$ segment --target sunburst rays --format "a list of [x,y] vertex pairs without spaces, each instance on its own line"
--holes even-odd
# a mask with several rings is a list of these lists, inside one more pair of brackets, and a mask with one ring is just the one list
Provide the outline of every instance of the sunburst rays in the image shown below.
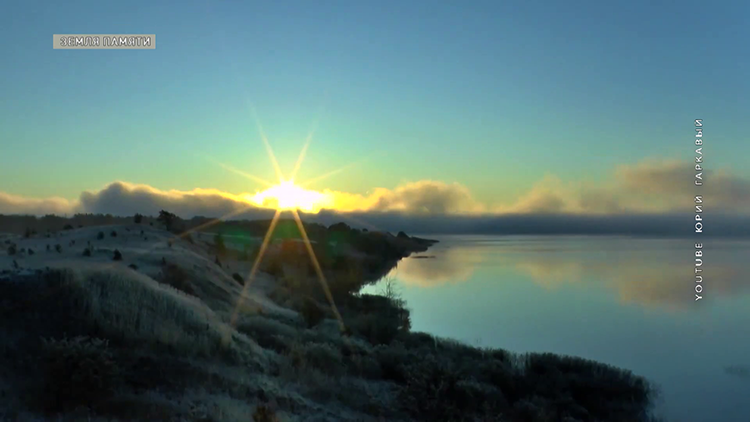
[[[300,233],[304,245],[320,285],[339,324],[339,328],[344,331],[345,325],[336,305],[327,281],[305,229],[296,207],[290,209]],[[255,109],[251,107],[258,131],[280,184],[293,180],[303,163],[317,127],[317,120],[311,129],[299,154],[289,178],[285,178],[271,146],[265,134]],[[271,242],[272,237],[281,215],[282,209],[277,207],[276,211],[264,238],[256,258],[247,277],[229,323],[234,327],[249,287],[255,279],[263,259]],[[350,166],[345,166],[341,171]],[[234,173],[243,174],[239,171]],[[323,175],[327,177],[332,174]]]

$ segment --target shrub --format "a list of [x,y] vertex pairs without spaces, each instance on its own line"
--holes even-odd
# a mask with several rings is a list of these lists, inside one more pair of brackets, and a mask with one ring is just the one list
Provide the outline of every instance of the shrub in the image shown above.
[[214,238],[214,242],[217,254],[220,256],[225,256],[227,252],[227,248],[224,241],[223,236],[219,233],[217,233]]
[[179,266],[170,263],[164,267],[161,282],[169,285],[176,289],[188,294],[194,296],[195,292],[191,283],[189,282],[189,278],[187,272]]
[[111,237],[117,237],[117,232],[115,231],[113,231],[110,233]]
[[46,245],[46,250],[47,252],[51,251],[51,248],[49,244]]
[[91,248],[88,247],[83,250],[83,254],[81,254],[85,257],[91,257],[92,253]]
[[103,232],[101,230],[97,235],[97,240],[101,240],[104,239],[105,236]]
[[114,262],[115,261],[120,261],[123,259],[122,255],[118,249],[115,249],[113,257]]
[[222,265],[217,255],[214,262],[217,266],[222,267]]
[[305,344],[300,346],[303,357],[303,364],[308,368],[313,368],[329,375],[341,375],[346,367],[342,363],[342,357],[341,353],[338,349],[327,343],[314,342]]
[[62,253],[62,248],[60,244],[56,244],[55,247],[55,251],[59,253]]
[[349,357],[348,362],[349,370],[352,375],[370,379],[378,380],[383,378],[383,373],[379,362],[374,357],[367,355],[355,354]]
[[423,420],[460,420],[475,405],[475,398],[462,382],[461,377],[448,360],[430,354],[410,364],[406,369],[407,377],[405,386],[399,390],[399,400],[404,408],[411,412],[413,416]]
[[355,333],[361,336],[374,345],[389,344],[401,333],[408,332],[411,326],[410,314],[409,310],[405,308],[402,300],[375,295],[362,295],[358,297],[353,297],[348,301],[347,310],[351,316],[347,318],[347,326]]
[[35,251],[33,249],[29,248],[27,252],[28,252],[28,255],[34,255],[35,253]]
[[17,249],[16,245],[13,244],[8,247],[7,252],[8,255],[16,255],[17,253]]
[[112,396],[121,379],[119,368],[111,353],[105,340],[81,336],[70,339],[43,339],[42,346],[42,366],[44,373],[44,387],[41,395],[44,407],[54,411],[70,409],[80,406],[95,405],[105,399]]
[[264,348],[273,350],[279,353],[284,352],[289,350],[294,340],[298,335],[297,330],[290,326],[276,320],[262,316],[255,315],[242,318],[237,326],[237,330],[247,335]]
[[395,342],[390,345],[380,345],[374,348],[373,356],[379,363],[383,379],[391,381],[400,384],[406,383],[407,377],[407,372],[406,367],[407,363],[416,359],[416,355],[410,352],[399,342]]
[[143,216],[140,214],[136,213],[134,217],[134,223],[139,224],[142,222]]
[[279,422],[280,420],[277,416],[273,408],[266,404],[261,404],[256,407],[252,417],[254,422]]
[[320,308],[316,301],[308,297],[303,300],[300,312],[308,328],[314,327],[320,323],[325,317],[325,313]]
[[234,273],[232,276],[232,277],[238,284],[243,285],[244,285],[244,281],[243,277],[239,274],[238,273]]
[[128,267],[129,268],[135,270],[139,269],[138,268],[137,265],[133,264],[129,264]]
[[63,228],[63,230],[72,230],[75,228],[70,224],[66,224]]

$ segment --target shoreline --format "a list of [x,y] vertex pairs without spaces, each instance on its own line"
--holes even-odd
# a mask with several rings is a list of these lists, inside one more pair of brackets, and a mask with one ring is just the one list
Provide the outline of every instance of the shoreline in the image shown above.
[[[351,279],[333,277],[367,266],[387,274],[400,259],[429,250],[431,241],[381,234],[347,237],[365,252],[385,254],[373,262],[348,250],[334,247],[320,251],[347,331],[341,332],[316,279],[296,276],[310,269],[293,260],[276,268],[283,276],[261,273],[253,285],[246,285],[239,273],[248,273],[253,262],[231,250],[219,258],[217,244],[193,239],[179,239],[156,227],[132,224],[114,227],[93,226],[63,231],[49,238],[42,235],[15,237],[16,255],[0,252],[6,266],[13,260],[28,274],[0,282],[1,338],[0,368],[8,377],[0,383],[0,407],[25,420],[60,416],[63,421],[79,420],[82,404],[92,421],[191,418],[191,404],[225,415],[222,420],[242,422],[256,415],[276,416],[277,420],[303,420],[315,416],[354,421],[385,420],[402,421],[479,419],[496,421],[499,414],[509,421],[546,417],[555,420],[611,420],[616,416],[644,422],[656,393],[648,381],[625,370],[583,359],[551,354],[516,354],[500,349],[480,349],[457,341],[411,331],[410,311],[398,295],[351,294],[365,280],[353,273]],[[304,256],[282,239],[276,252],[281,259]],[[99,375],[90,379],[86,372],[69,372],[75,362],[93,366]],[[43,247],[49,242],[63,245],[59,251]],[[23,297],[28,297],[23,313],[17,307]],[[347,232],[340,226],[332,231],[346,238]],[[114,250],[121,251],[122,261],[112,260]],[[434,389],[437,382],[447,383],[448,389]],[[91,257],[80,254],[92,246]],[[190,386],[202,386],[201,394]]]

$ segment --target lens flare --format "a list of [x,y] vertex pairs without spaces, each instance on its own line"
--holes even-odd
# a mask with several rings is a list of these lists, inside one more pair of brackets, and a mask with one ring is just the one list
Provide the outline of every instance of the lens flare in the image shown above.
[[308,190],[294,184],[294,181],[288,180],[280,183],[254,195],[250,199],[259,206],[284,210],[299,210],[310,213],[316,213],[325,207],[331,205],[332,201],[330,195],[312,190]]

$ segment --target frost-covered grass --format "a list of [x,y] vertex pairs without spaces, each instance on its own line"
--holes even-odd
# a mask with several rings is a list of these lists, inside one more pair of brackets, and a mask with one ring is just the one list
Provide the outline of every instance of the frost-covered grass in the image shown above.
[[[342,333],[327,302],[309,294],[316,280],[277,281],[262,273],[259,286],[241,286],[230,274],[248,274],[250,263],[224,259],[220,268],[197,235],[195,243],[189,243],[152,228],[127,229],[108,226],[102,239],[97,239],[98,228],[72,229],[50,243],[63,245],[61,253],[44,251],[44,239],[5,239],[18,246],[13,256],[1,257],[7,271],[0,279],[0,412],[0,420],[104,421],[133,420],[245,421],[256,420],[353,420],[610,421],[645,422],[656,392],[647,381],[624,370],[579,358],[546,354],[515,354],[499,349],[483,349],[409,330],[409,312],[398,298],[351,294],[337,302],[346,330]],[[312,300],[325,312],[322,322],[303,313]],[[78,253],[91,242],[94,250],[90,258]],[[123,262],[111,261],[112,250],[122,250]],[[282,309],[264,295],[272,290],[275,301],[290,306]],[[33,256],[21,255],[20,248],[38,250]],[[142,238],[162,239],[164,245],[149,243]],[[9,267],[14,259],[21,269]]]

